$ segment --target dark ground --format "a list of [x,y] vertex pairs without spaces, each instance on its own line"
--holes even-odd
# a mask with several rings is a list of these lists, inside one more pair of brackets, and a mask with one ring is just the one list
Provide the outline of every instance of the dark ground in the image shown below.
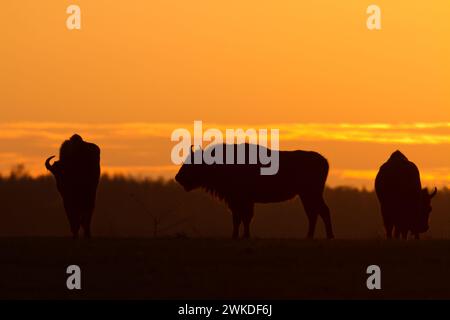
[[[375,298],[380,299],[403,298],[423,299],[436,298],[450,299],[450,240],[407,241],[357,240],[265,240],[235,241],[224,239],[94,239],[90,241],[75,241],[65,238],[0,238],[0,299],[198,299],[243,298],[266,299],[336,299]],[[74,292],[66,289],[66,266],[76,264],[82,268],[82,290]],[[382,273],[382,290],[370,291],[366,289],[366,267],[372,264],[380,265]]]

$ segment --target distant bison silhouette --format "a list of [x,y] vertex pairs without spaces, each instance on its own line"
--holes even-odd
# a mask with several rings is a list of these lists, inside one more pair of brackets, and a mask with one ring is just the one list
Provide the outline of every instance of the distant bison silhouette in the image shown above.
[[375,184],[375,190],[379,201],[387,238],[392,238],[393,229],[395,238],[397,238],[401,235],[403,239],[407,238],[409,231],[418,239],[420,233],[426,232],[429,228],[428,222],[431,209],[431,199],[435,196],[437,189],[431,194],[426,188],[422,189],[419,171],[415,164],[409,161],[406,156],[399,151],[395,151],[390,157],[388,161],[382,165],[376,177]]
[[[299,151],[274,151],[260,146],[245,144],[246,155],[248,156],[249,146],[256,147],[259,151],[268,152],[269,156],[273,152],[279,152],[279,171],[273,175],[261,175],[260,170],[263,165],[259,162],[255,164],[236,164],[236,156],[239,145],[223,144],[223,158],[227,160],[227,153],[234,149],[235,164],[192,164],[194,161],[185,161],[174,179],[188,191],[198,188],[202,188],[221,199],[225,201],[232,213],[233,238],[239,238],[239,228],[242,221],[244,228],[243,238],[250,238],[250,225],[253,215],[254,203],[265,203],[285,201],[299,195],[301,199],[309,221],[307,238],[313,238],[317,217],[320,215],[325,225],[327,237],[334,238],[333,234],[329,208],[322,197],[329,168],[327,160],[322,156],[315,152]],[[205,152],[200,149],[190,153],[189,160],[195,158],[197,153]],[[207,148],[216,148],[216,144]]]
[[60,149],[59,161],[55,161],[52,166],[50,162],[55,156],[49,157],[45,163],[46,168],[53,174],[56,180],[57,188],[63,200],[63,204],[69,221],[72,234],[77,239],[80,226],[82,227],[86,238],[91,238],[90,224],[95,205],[97,188],[100,176],[100,150],[98,146],[92,143],[85,142],[79,135],[75,134],[68,140],[64,141]]

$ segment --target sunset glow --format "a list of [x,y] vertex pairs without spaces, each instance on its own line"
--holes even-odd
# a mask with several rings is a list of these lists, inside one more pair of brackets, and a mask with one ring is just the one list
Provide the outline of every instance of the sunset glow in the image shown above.
[[[400,149],[411,155],[412,159],[422,167],[422,178],[427,185],[450,186],[450,169],[444,165],[450,162],[450,154],[438,161],[429,157],[429,153],[440,154],[450,146],[450,125],[446,123],[390,124],[368,124],[276,124],[255,126],[255,129],[268,127],[280,129],[281,150],[303,149],[310,150],[319,145],[321,152],[329,159],[331,166],[329,184],[334,185],[346,184],[371,188],[379,165],[389,156],[391,150]],[[139,177],[162,177],[171,179],[179,168],[170,161],[170,152],[175,143],[170,141],[171,132],[176,128],[185,128],[193,132],[193,123],[126,123],[104,124],[59,123],[38,123],[25,122],[0,125],[0,147],[11,151],[0,153],[0,171],[6,175],[15,164],[23,163],[32,175],[45,174],[43,160],[48,155],[56,154],[61,142],[76,131],[89,141],[95,141],[102,146],[103,173],[129,175]],[[217,128],[223,132],[231,126],[211,124],[204,129],[211,127]],[[360,150],[364,150],[365,154],[360,155]],[[247,129],[251,126],[239,126]],[[423,154],[421,150],[430,150]]]
[[302,149],[319,151],[331,162],[329,185],[347,185],[372,188],[374,177],[379,167],[393,151],[400,149],[420,167],[424,185],[450,186],[450,15],[450,6],[447,0],[425,1],[376,1],[382,12],[383,30],[369,31],[366,27],[366,8],[370,3],[358,1],[337,2],[330,0],[308,1],[188,1],[77,1],[82,13],[82,30],[67,30],[65,23],[67,7],[72,1],[42,1],[20,0],[3,3],[0,18],[2,37],[0,56],[0,172],[5,176],[15,164],[23,163],[32,175],[45,174],[43,162],[48,155],[56,154],[62,141],[75,132],[102,147],[102,172],[148,177],[172,178],[178,168],[170,163],[171,132],[178,128],[192,129],[193,121],[200,120],[209,128],[273,128],[280,129],[280,147],[285,150]]

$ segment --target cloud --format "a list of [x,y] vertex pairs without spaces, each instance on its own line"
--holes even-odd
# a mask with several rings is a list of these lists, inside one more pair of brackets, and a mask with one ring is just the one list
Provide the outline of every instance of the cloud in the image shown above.
[[[86,140],[95,142],[102,147],[102,164],[104,172],[150,176],[173,177],[178,167],[170,163],[170,151],[174,144],[170,139],[172,131],[179,128],[187,128],[193,135],[193,123],[147,123],[143,122],[127,123],[108,123],[104,124],[90,123],[44,122],[16,122],[14,123],[0,123],[0,172],[6,174],[16,163],[24,163],[30,172],[34,175],[46,173],[43,162],[48,155],[56,154],[61,143],[75,132],[81,134]],[[308,144],[314,146],[326,141],[328,148],[335,148],[332,164],[339,163],[339,167],[332,166],[330,181],[335,184],[346,183],[371,186],[377,170],[351,168],[348,155],[336,151],[338,144],[355,142],[369,149],[371,144],[386,145],[388,149],[404,146],[423,148],[423,146],[432,146],[436,148],[447,148],[450,143],[450,123],[441,122],[437,123],[402,123],[398,124],[384,123],[292,123],[251,125],[235,124],[231,125],[223,124],[205,123],[203,129],[216,128],[225,133],[225,129],[279,129],[281,143],[293,147]],[[423,170],[422,179],[429,182],[437,181],[441,184],[450,185],[450,176],[447,169],[430,167]],[[375,167],[363,155],[361,159],[362,166],[368,168]]]
[[372,123],[374,124],[350,124],[343,123],[339,124],[296,124],[280,125],[281,138],[288,140],[323,140],[334,141],[357,142],[392,144],[450,144],[450,123],[424,123],[402,124]]
[[[308,124],[264,124],[256,126],[242,125],[218,125],[209,123],[204,125],[204,130],[211,128],[217,128],[223,132],[228,128],[233,129],[241,128],[245,129],[252,128],[258,129],[263,128],[280,130],[281,139],[290,140],[312,140],[347,141],[381,143],[426,144],[450,144],[450,123],[441,122],[439,123],[419,123],[403,124],[371,123],[353,124],[349,123],[329,124],[312,123]],[[169,139],[172,131],[178,128],[185,128],[193,131],[193,124],[169,123],[128,123],[92,124],[80,123],[18,122],[14,123],[0,124],[0,139],[12,139],[22,137],[33,137],[51,140],[59,141],[65,138],[73,132],[83,132],[94,138],[105,139],[109,137],[136,139],[146,137],[156,137]]]

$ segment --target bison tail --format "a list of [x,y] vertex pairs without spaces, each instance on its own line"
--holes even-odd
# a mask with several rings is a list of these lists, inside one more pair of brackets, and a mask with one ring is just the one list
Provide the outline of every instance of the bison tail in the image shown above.
[[322,158],[321,170],[324,178],[326,180],[327,176],[328,178],[329,168],[329,163],[327,159],[323,157]]
[[321,160],[319,168],[319,177],[322,189],[323,188],[325,188],[325,186],[329,171],[329,164],[327,159],[322,156],[321,155]]

